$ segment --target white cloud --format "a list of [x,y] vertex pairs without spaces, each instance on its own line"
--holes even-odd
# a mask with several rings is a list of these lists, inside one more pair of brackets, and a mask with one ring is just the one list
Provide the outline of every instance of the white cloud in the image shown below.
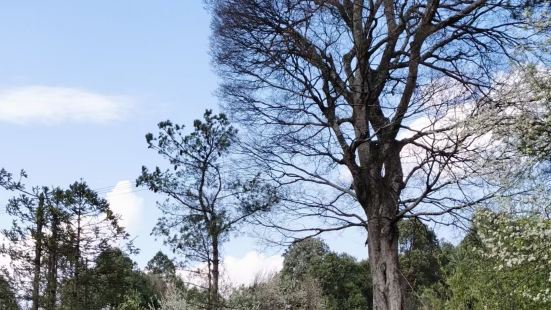
[[[282,269],[284,257],[278,255],[268,256],[255,251],[250,251],[240,258],[238,257],[228,256],[224,258],[222,263],[220,284],[223,290],[232,287],[237,287],[241,285],[251,285],[257,280],[267,279],[271,275],[278,272]],[[204,287],[207,271],[206,263],[202,263],[190,270],[181,271],[180,274],[187,282]]]
[[29,86],[16,88],[0,90],[0,122],[5,122],[19,124],[39,123],[42,124],[55,124],[63,122],[103,123],[120,119],[127,114],[129,106],[126,98],[118,96],[109,96],[74,88],[39,86]]
[[338,172],[337,178],[339,185],[344,187],[347,188],[352,184],[353,180],[352,174],[348,168],[340,164],[337,168],[337,174]]
[[121,217],[121,226],[125,227],[129,233],[135,233],[139,230],[140,222],[141,222],[144,205],[143,199],[134,193],[135,189],[130,180],[123,180],[118,182],[111,192],[107,193],[106,197],[113,212],[117,214]]
[[224,259],[223,264],[223,276],[233,285],[251,285],[258,277],[262,278],[267,275],[275,273],[281,270],[283,266],[283,257],[278,255],[268,256],[254,251],[252,251],[247,253],[244,257],[240,258],[229,256]]

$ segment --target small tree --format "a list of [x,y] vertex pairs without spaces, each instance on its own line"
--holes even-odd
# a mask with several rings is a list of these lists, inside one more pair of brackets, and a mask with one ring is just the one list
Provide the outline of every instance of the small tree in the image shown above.
[[[171,284],[168,288],[163,297],[160,301],[160,309],[165,310],[198,310],[199,308],[195,306],[190,304],[185,297],[185,292],[179,289],[177,285]],[[152,310],[155,308],[151,307],[149,308]]]
[[499,270],[498,266],[503,263],[485,256],[488,250],[484,245],[479,236],[476,229],[473,229],[463,240],[454,253],[449,268],[450,273],[446,281],[449,292],[449,298],[446,302],[445,309],[531,309],[549,309],[549,302],[545,300],[533,300],[527,296],[523,296],[521,292],[528,288],[533,289],[533,283],[546,284],[540,281],[548,277],[550,273],[539,270],[520,268],[506,268]]
[[407,302],[404,309],[417,309],[422,301],[420,299],[422,291],[443,280],[443,276],[442,263],[446,263],[440,261],[442,254],[441,248],[434,232],[421,221],[418,219],[409,219],[399,223],[399,238],[400,264],[401,272],[404,278],[403,284]]
[[129,235],[120,226],[106,199],[102,198],[84,182],[75,182],[69,186],[69,189],[65,190],[63,204],[64,211],[67,215],[67,260],[68,265],[66,268],[70,281],[65,284],[71,286],[71,302],[73,307],[77,308],[81,308],[88,302],[85,300],[86,292],[89,288],[84,287],[86,282],[80,275],[88,268],[88,262],[92,262],[103,250],[108,249],[118,240],[126,239]]
[[205,263],[207,268],[208,309],[216,309],[220,308],[219,295],[219,274],[221,244],[229,237],[229,233],[249,217],[259,212],[267,210],[277,201],[276,193],[271,187],[263,183],[260,174],[245,181],[236,177],[243,172],[235,170],[231,160],[231,147],[237,140],[237,130],[232,127],[224,114],[215,115],[208,109],[204,115],[204,121],[195,120],[192,133],[184,135],[184,127],[168,121],[160,122],[159,127],[160,131],[158,135],[146,134],[146,140],[150,148],[156,150],[174,168],[163,171],[158,167],[152,171],[142,167],[142,174],[137,181],[138,186],[147,186],[150,190],[168,195],[167,199],[159,204],[164,216],[159,219],[153,233],[164,238],[166,243],[190,260]]
[[167,255],[160,251],[158,251],[152,259],[148,261],[145,270],[148,276],[155,287],[156,291],[161,292],[163,296],[167,293],[171,285],[175,285],[182,289],[184,285],[181,279],[177,276],[176,271],[176,265]]
[[145,269],[146,271],[154,274],[171,276],[175,275],[176,271],[176,267],[174,263],[167,255],[160,251],[158,251],[155,255],[147,264]]
[[75,309],[92,310],[109,309],[147,309],[151,306],[158,309],[158,300],[159,296],[146,275],[137,269],[136,264],[125,252],[118,248],[105,248],[97,256],[93,262],[94,266],[82,271],[80,276],[83,290],[80,295],[82,300],[87,301],[78,308],[74,307],[72,287],[68,285],[67,290],[63,291],[63,297],[67,298],[68,302],[63,304],[62,309],[72,310]]
[[69,217],[64,207],[65,195],[65,191],[58,188],[52,190],[49,196],[46,212],[47,217],[45,219],[48,224],[49,232],[45,237],[46,286],[44,308],[47,310],[55,310],[57,303],[58,289],[60,277],[59,269],[66,269],[66,264],[62,263],[67,261],[66,259],[70,251],[68,232],[66,226],[69,222]]
[[29,191],[25,187],[20,181],[27,176],[22,170],[19,180],[15,180],[12,174],[2,169],[0,173],[0,186],[8,190],[16,192],[17,195],[9,199],[6,208],[6,213],[13,218],[12,225],[9,229],[3,229],[2,234],[7,242],[0,247],[1,253],[9,256],[11,268],[17,284],[16,290],[26,299],[31,300],[31,309],[38,310],[41,305],[41,285],[43,278],[43,259],[46,245],[47,215],[48,209],[46,205],[50,192],[48,188],[36,187]]
[[328,246],[321,239],[309,238],[295,243],[286,251],[281,275],[281,285],[287,296],[292,296],[293,292],[297,292],[309,286],[309,282],[313,281],[317,284],[325,302],[323,309],[333,310],[342,309],[372,309],[370,302],[371,298],[371,280],[368,273],[369,268],[367,262],[358,262],[352,257],[346,254],[339,254],[329,251]]

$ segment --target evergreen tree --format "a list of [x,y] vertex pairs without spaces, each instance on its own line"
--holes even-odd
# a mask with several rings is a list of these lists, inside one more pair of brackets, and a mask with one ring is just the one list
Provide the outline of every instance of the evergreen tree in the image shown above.
[[405,281],[403,281],[406,303],[406,309],[417,309],[420,305],[419,300],[424,289],[428,288],[432,285],[441,281],[443,276],[442,274],[443,270],[439,260],[441,252],[439,243],[434,232],[418,219],[409,219],[399,223],[399,240],[400,262],[401,271]]
[[13,219],[11,228],[1,230],[6,243],[2,245],[0,254],[6,255],[10,260],[10,265],[16,285],[15,290],[21,294],[24,299],[31,300],[31,310],[38,310],[42,305],[42,294],[41,287],[43,282],[44,266],[43,256],[45,255],[47,222],[49,208],[46,206],[51,191],[45,187],[36,187],[29,191],[25,187],[21,182],[21,178],[27,177],[25,173],[21,171],[20,178],[17,182],[11,174],[2,169],[0,173],[0,185],[6,189],[15,192],[15,196],[9,199],[6,208],[6,213]]
[[158,221],[154,231],[155,235],[163,237],[166,244],[189,260],[205,263],[207,267],[206,282],[208,293],[206,303],[207,309],[219,309],[221,305],[219,293],[219,285],[221,257],[221,245],[227,240],[230,232],[238,227],[248,218],[259,212],[266,211],[278,200],[273,189],[262,182],[259,174],[248,180],[242,180],[237,177],[241,172],[235,170],[230,158],[232,145],[237,141],[237,130],[232,127],[224,114],[215,115],[208,109],[204,114],[204,120],[194,120],[192,132],[186,135],[182,126],[166,121],[159,124],[159,135],[147,134],[146,140],[150,148],[155,150],[174,168],[163,171],[158,167],[152,171],[142,167],[142,175],[137,179],[137,184],[166,195],[169,198],[160,204],[160,208],[164,215]]
[[[102,250],[127,237],[123,229],[118,226],[116,217],[112,213],[106,200],[101,198],[83,182],[76,182],[67,189],[40,187],[27,190],[20,180],[27,176],[23,171],[18,180],[4,170],[0,170],[0,186],[16,194],[7,201],[6,212],[13,220],[11,228],[1,230],[6,241],[0,249],[0,254],[8,255],[16,292],[21,295],[21,300],[31,300],[31,309],[55,310],[62,306],[66,309],[84,309],[87,302],[84,297],[89,288],[85,286],[89,279],[81,278],[80,274],[88,268],[88,262],[93,261]],[[59,300],[61,289],[64,293],[63,300]]]
[[324,307],[331,310],[346,309],[371,309],[371,280],[368,275],[368,262],[358,262],[350,255],[333,253],[323,241],[313,238],[308,238],[291,245],[284,255],[285,259],[281,273],[283,292],[299,291],[312,280],[319,285],[322,296],[326,303]]
[[12,287],[10,283],[7,278],[1,275],[0,276],[0,309],[5,310],[19,310],[19,307]]
[[102,198],[84,182],[74,182],[63,194],[63,209],[66,214],[67,232],[68,243],[65,270],[69,278],[64,284],[71,292],[71,298],[67,298],[64,302],[69,302],[72,308],[81,309],[87,304],[86,293],[92,288],[86,287],[87,281],[80,276],[89,268],[89,262],[93,262],[98,255],[113,245],[118,241],[126,239],[129,235],[118,224],[118,220],[109,207],[107,200]]

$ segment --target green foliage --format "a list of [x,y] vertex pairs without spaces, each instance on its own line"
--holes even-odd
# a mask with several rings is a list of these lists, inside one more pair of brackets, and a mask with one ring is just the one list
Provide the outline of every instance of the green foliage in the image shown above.
[[140,296],[136,291],[132,291],[132,292],[126,294],[123,302],[116,307],[116,310],[147,310],[141,304]]
[[549,292],[551,285],[549,274],[550,266],[548,257],[550,240],[548,234],[551,230],[549,221],[538,217],[516,217],[506,214],[483,211],[476,214],[475,229],[464,240],[457,250],[450,265],[450,275],[447,281],[452,295],[447,305],[449,309],[463,309],[467,307],[474,309],[547,309],[551,306]]
[[518,286],[509,293],[531,301],[536,305],[551,307],[551,280],[549,272],[551,268],[551,220],[540,216],[515,216],[504,213],[498,213],[482,210],[475,216],[475,223],[483,248],[482,254],[484,258],[496,263],[495,269],[499,272],[508,273],[521,276],[522,281],[517,282]]
[[[441,282],[443,277],[442,273],[442,269],[446,263],[438,241],[434,232],[418,219],[403,220],[399,224],[399,250],[401,254],[400,259],[400,270],[405,279],[404,284],[406,295],[408,302],[408,308],[418,308],[422,303],[421,296],[422,292],[428,289],[434,284]],[[425,294],[429,294],[428,290]]]
[[371,309],[371,281],[367,262],[358,262],[349,255],[330,252],[327,245],[319,239],[309,238],[293,244],[285,254],[284,266],[281,273],[282,283],[287,291],[295,291],[306,282],[311,281],[318,283],[326,303],[326,309]]
[[167,255],[160,251],[158,251],[155,255],[147,264],[145,270],[150,273],[161,275],[173,276],[176,272],[176,267],[174,263]]
[[371,282],[367,262],[357,262],[352,256],[330,252],[327,245],[323,241],[313,238],[309,238],[292,244],[286,252],[282,271],[265,279],[260,279],[250,287],[242,287],[232,294],[229,301],[231,305],[240,309],[272,310],[281,309],[312,309],[334,310],[343,309],[371,309]]
[[5,310],[19,310],[19,306],[17,305],[17,301],[14,293],[10,283],[4,276],[0,275],[0,309]]
[[478,238],[474,234],[471,238],[474,242],[466,240],[461,244],[452,262],[453,270],[446,283],[450,286],[451,298],[446,304],[448,309],[534,309],[529,306],[521,307],[526,303],[511,296],[510,292],[520,283],[516,283],[510,274],[499,272],[494,269],[494,263],[483,259],[479,253],[479,241],[474,238]]
[[327,309],[371,309],[372,297],[371,293],[372,287],[369,265],[367,261],[357,262],[356,259],[346,254],[327,253],[318,264],[313,267],[313,275],[318,282],[327,301]]
[[[104,250],[99,254],[94,263],[94,267],[86,270],[82,274],[82,298],[85,302],[81,309],[97,310],[106,308],[113,309],[119,309],[119,307],[128,307],[122,309],[130,309],[135,304],[139,306],[137,309],[147,309],[151,306],[157,307],[160,292],[156,292],[149,278],[142,272],[136,269],[136,265],[124,252],[117,248],[109,248]],[[74,279],[70,279],[64,283],[65,290],[62,291],[62,298],[65,309],[73,309],[74,297],[70,289],[74,283]]]
[[157,295],[153,290],[146,276],[141,272],[136,270],[135,263],[126,255],[118,249],[104,251],[96,261],[96,266],[93,271],[94,278],[98,280],[97,287],[103,287],[100,298],[105,304],[109,304],[115,306],[121,303],[127,294],[130,292],[138,298],[140,306],[145,308],[150,304],[156,303]]
[[90,271],[94,279],[94,290],[98,293],[97,300],[98,303],[115,307],[122,303],[135,284],[135,280],[134,262],[120,250],[116,249],[108,249],[99,255],[95,262],[96,266]]
[[154,291],[159,293],[164,296],[169,288],[168,285],[174,285],[181,289],[185,286],[182,280],[177,276],[176,271],[176,266],[172,260],[165,254],[159,250],[154,256],[147,264],[145,268],[146,275],[154,289]]
[[309,238],[299,242],[293,243],[287,250],[284,255],[285,258],[283,268],[281,273],[283,277],[287,277],[298,281],[307,275],[312,273],[312,269],[319,264],[324,256],[329,253],[328,245],[319,239],[313,238]]

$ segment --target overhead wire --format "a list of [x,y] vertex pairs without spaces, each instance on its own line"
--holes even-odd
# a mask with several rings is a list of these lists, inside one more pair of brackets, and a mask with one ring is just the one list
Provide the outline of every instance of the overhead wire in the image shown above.
[[[145,191],[148,189],[146,188],[138,188],[134,187],[130,190],[118,192],[113,192],[113,191],[117,186],[115,185],[113,186],[106,186],[97,188],[92,190],[99,194],[99,195],[113,197],[121,196],[140,192]],[[0,208],[0,215],[3,215],[8,214],[7,213],[3,207],[1,210]]]

